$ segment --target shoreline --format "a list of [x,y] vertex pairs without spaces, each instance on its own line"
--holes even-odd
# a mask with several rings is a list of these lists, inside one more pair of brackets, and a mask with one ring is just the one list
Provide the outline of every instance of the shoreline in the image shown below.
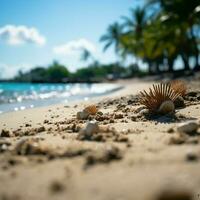
[[[13,111],[2,113],[0,115],[0,129],[2,128],[2,124],[1,122],[5,121],[5,122],[11,117],[14,115],[14,116],[18,115],[19,116],[23,115],[24,116],[28,114],[32,115],[33,113],[35,114],[48,111],[49,110],[56,110],[57,108],[68,107],[72,107],[78,104],[79,104],[79,107],[83,107],[90,104],[95,104],[99,102],[110,98],[110,96],[112,96],[111,98],[115,98],[129,94],[132,87],[132,85],[130,85],[130,81],[133,85],[134,84],[138,83],[137,80],[128,81],[130,80],[126,81],[119,81],[115,83],[119,85],[120,85],[121,90],[117,90],[108,94],[101,95],[97,97],[93,97],[86,101],[78,99],[74,100],[75,101],[70,101],[66,103],[61,103],[50,105],[25,109],[26,110]],[[148,83],[144,82],[142,82],[137,85],[138,87],[133,91],[132,92],[133,95],[137,94],[140,90],[145,89],[153,82]]]
[[[93,93],[89,92],[90,93],[77,94],[69,96],[68,95],[68,91],[64,91],[59,93],[56,98],[50,97],[46,99],[32,99],[22,100],[21,102],[17,102],[0,104],[0,114],[11,112],[19,111],[28,109],[54,105],[60,104],[64,104],[65,101],[67,105],[69,103],[71,102],[78,101],[86,101],[95,98],[111,94],[119,90],[123,89],[124,86],[116,83],[108,84],[106,83],[102,84],[102,86],[105,87],[105,84],[106,84],[107,90],[106,88],[104,89],[105,91]],[[97,92],[100,89],[102,88],[97,88]],[[96,85],[92,86],[95,87],[95,86]],[[66,95],[67,92],[67,97]]]

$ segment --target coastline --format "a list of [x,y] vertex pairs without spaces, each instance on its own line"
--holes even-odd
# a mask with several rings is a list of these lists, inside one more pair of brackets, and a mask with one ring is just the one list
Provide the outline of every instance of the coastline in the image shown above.
[[0,100],[0,114],[8,112],[24,110],[32,108],[42,107],[47,106],[66,103],[67,104],[71,102],[78,101],[88,100],[93,98],[102,96],[110,94],[123,88],[120,84],[112,83],[106,83],[87,85],[89,84],[78,84],[72,85],[64,84],[60,85],[50,84],[52,85],[46,84],[39,84],[35,85],[30,83],[20,83],[14,84],[9,82],[7,86],[0,85],[0,91],[1,95]]
[[[51,112],[47,112],[50,110],[56,114],[56,111],[62,109],[66,107],[70,107],[75,114],[79,109],[83,108],[87,105],[91,104],[95,104],[101,101],[106,100],[110,98],[116,98],[130,94],[131,90],[131,94],[135,95],[141,90],[148,88],[149,84],[153,83],[151,82],[144,82],[138,83],[138,80],[134,80],[122,81],[124,80],[116,82],[116,84],[120,85],[120,90],[117,89],[116,91],[96,97],[90,98],[90,99],[86,101],[78,99],[77,99],[72,102],[55,104],[51,105],[32,108],[24,110],[14,111],[4,113],[0,114],[0,130],[4,128],[5,128],[4,124],[6,124],[6,129],[7,128],[16,128],[21,124],[28,122],[30,120],[35,124],[40,123],[40,122],[45,120],[46,116],[46,114],[51,114]],[[135,86],[133,91],[133,85],[131,84],[137,84],[137,88]],[[73,107],[77,105],[78,105],[78,109],[73,109]],[[65,114],[63,110],[63,114],[62,118],[67,116],[68,115],[64,116]],[[47,116],[48,119],[51,116]],[[25,116],[29,116],[29,118],[27,117]]]
[[[124,199],[159,200],[159,195],[166,192],[170,193],[174,191],[186,195],[191,194],[195,196],[200,193],[199,159],[200,159],[199,136],[187,139],[180,145],[174,144],[170,144],[171,138],[176,137],[176,131],[172,133],[167,132],[171,129],[175,130],[178,124],[184,121],[194,119],[200,121],[199,111],[200,109],[200,103],[190,105],[183,109],[177,110],[177,115],[183,117],[172,122],[164,121],[167,119],[155,120],[147,120],[139,117],[134,118],[134,111],[142,106],[134,103],[134,97],[138,92],[151,86],[152,82],[140,82],[136,80],[118,81],[124,88],[109,95],[94,98],[89,101],[78,101],[67,104],[60,104],[26,110],[22,111],[7,113],[0,115],[0,129],[6,129],[12,132],[20,128],[19,135],[5,138],[0,138],[0,143],[8,142],[8,149],[16,146],[20,141],[27,140],[37,140],[42,147],[42,153],[38,151],[37,147],[29,147],[28,152],[23,152],[26,146],[19,150],[20,154],[6,152],[0,153],[0,195],[1,198],[6,197],[12,199],[39,199],[43,200],[52,199],[75,199],[80,200],[97,199]],[[98,105],[100,110],[109,119],[98,122],[103,126],[109,126],[114,128],[124,137],[116,139],[112,136],[104,141],[83,141],[77,140],[78,131],[75,129],[79,126],[84,126],[86,122],[79,123],[71,119],[76,119],[76,113],[86,107],[84,106],[94,104]],[[111,122],[110,116],[114,112],[114,117]],[[191,155],[197,159],[190,160]],[[123,106],[130,101],[130,105]],[[127,111],[123,112],[126,107]]]

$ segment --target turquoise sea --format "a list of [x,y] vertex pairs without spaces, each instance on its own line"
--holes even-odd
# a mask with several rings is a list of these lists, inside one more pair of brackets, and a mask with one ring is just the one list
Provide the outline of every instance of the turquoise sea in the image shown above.
[[95,84],[43,84],[21,83],[0,83],[0,113],[23,110],[41,106],[45,106],[59,103],[63,103],[67,104],[69,102],[77,100],[82,100],[86,101],[93,97],[95,97],[107,94],[117,90],[121,89],[121,86],[116,84],[103,83]]

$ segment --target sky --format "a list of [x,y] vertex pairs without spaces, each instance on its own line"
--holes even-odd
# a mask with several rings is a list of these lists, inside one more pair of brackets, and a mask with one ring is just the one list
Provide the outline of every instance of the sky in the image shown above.
[[9,78],[14,76],[19,69],[25,71],[26,71],[35,66],[47,66],[56,60],[65,65],[72,72],[81,67],[87,65],[80,60],[81,49],[85,48],[91,52],[97,60],[103,63],[115,62],[118,59],[114,53],[114,49],[112,48],[105,53],[102,51],[103,47],[103,44],[99,42],[99,38],[106,32],[108,25],[119,20],[121,16],[129,14],[129,9],[142,5],[143,0],[0,0],[0,78]]

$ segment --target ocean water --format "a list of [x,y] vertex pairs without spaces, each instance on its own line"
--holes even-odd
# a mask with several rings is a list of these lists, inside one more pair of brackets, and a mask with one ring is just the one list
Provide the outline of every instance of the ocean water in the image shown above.
[[23,110],[41,106],[45,106],[60,103],[66,103],[77,100],[82,100],[87,101],[91,98],[107,94],[122,88],[120,85],[114,84],[105,83],[93,84],[43,84],[21,83],[0,83],[0,114],[6,112]]

